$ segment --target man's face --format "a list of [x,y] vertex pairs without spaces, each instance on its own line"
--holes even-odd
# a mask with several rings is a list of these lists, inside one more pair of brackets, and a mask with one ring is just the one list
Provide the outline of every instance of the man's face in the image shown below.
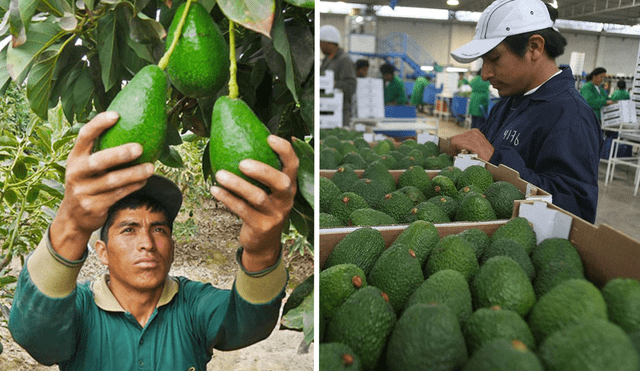
[[102,253],[98,251],[102,262],[108,266],[110,278],[126,287],[136,291],[144,291],[156,289],[163,285],[173,261],[174,246],[168,221],[163,212],[152,212],[144,206],[136,209],[126,209],[118,211],[108,231],[108,244]]
[[595,74],[592,78],[592,81],[594,85],[599,86],[603,83],[606,76],[606,72],[603,72],[603,73],[596,75]]
[[534,87],[530,87],[533,80],[534,74],[530,66],[528,57],[529,51],[523,58],[513,53],[503,42],[489,52],[482,56],[483,61],[482,72],[482,79],[490,81],[491,85],[498,90],[500,96],[506,96],[522,94]]
[[368,73],[368,67],[360,67],[362,68],[357,69],[356,73],[357,77],[367,77]]
[[385,82],[389,82],[393,80],[394,74],[393,74],[385,73],[387,74],[382,74],[382,77]]
[[333,43],[325,41],[320,41],[320,48],[324,55],[331,55],[337,47],[337,45]]

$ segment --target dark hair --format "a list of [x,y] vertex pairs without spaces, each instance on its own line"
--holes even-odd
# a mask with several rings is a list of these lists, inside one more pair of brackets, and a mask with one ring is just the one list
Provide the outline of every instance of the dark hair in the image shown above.
[[[507,47],[517,55],[521,57],[526,53],[529,40],[533,35],[539,35],[545,39],[545,50],[551,59],[555,59],[564,53],[565,46],[567,45],[567,40],[555,29],[551,27],[540,30],[514,35],[506,37],[503,41]],[[550,15],[551,20],[555,22],[558,16],[558,10],[545,3]]]
[[617,81],[617,85],[618,89],[622,90],[625,89],[626,89],[626,82],[623,80],[621,79]]
[[162,206],[159,202],[152,198],[144,195],[133,194],[127,196],[120,200],[110,207],[107,214],[107,218],[100,232],[100,239],[106,243],[108,242],[108,231],[113,223],[116,216],[119,211],[127,209],[136,209],[144,207],[148,209],[152,212],[162,212],[167,220],[168,221],[170,230],[172,230],[172,226],[173,222],[170,217],[164,206]]
[[395,70],[395,68],[392,64],[388,63],[386,63],[380,67],[380,70],[383,75],[386,74],[394,74]]
[[593,71],[586,76],[586,81],[591,81],[594,76],[607,72],[605,68],[601,67],[596,67]]
[[367,60],[363,59],[360,59],[356,61],[356,69],[359,69],[365,67],[369,67],[369,62]]

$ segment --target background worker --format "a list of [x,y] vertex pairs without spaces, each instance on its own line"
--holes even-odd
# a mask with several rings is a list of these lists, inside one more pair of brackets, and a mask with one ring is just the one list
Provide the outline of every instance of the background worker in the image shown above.
[[356,77],[361,78],[368,77],[368,73],[369,63],[366,59],[361,59],[357,60],[355,65],[356,69]]
[[[61,370],[90,370],[117,371],[134,369],[163,370],[205,370],[214,349],[227,350],[242,348],[268,337],[277,322],[288,276],[281,259],[281,232],[291,210],[296,189],[297,158],[290,144],[282,138],[268,136],[269,145],[279,156],[283,165],[281,171],[254,160],[242,160],[239,167],[243,173],[269,187],[271,194],[229,172],[221,170],[214,175],[218,185],[211,188],[212,195],[244,220],[239,235],[241,247],[236,254],[240,269],[231,290],[218,289],[209,284],[168,276],[174,256],[173,222],[181,206],[182,196],[178,187],[168,179],[153,174],[154,164],[147,163],[121,168],[141,155],[142,147],[136,142],[92,153],[95,139],[118,120],[116,112],[106,112],[98,115],[82,128],[67,161],[64,198],[41,243],[29,257],[19,276],[9,320],[9,329],[15,341],[39,362],[48,365],[58,364]],[[93,232],[101,227],[100,239],[95,244],[96,253],[109,272],[92,282],[77,284],[77,277],[88,253],[87,244]]]
[[384,105],[405,105],[408,101],[404,83],[399,77],[395,75],[395,68],[392,64],[386,63],[380,67],[380,71],[385,84],[384,91]]
[[593,110],[599,123],[601,119],[601,108],[605,106],[613,103],[613,101],[609,99],[607,91],[602,87],[606,74],[606,70],[602,67],[596,67],[586,78],[587,81],[580,90],[580,94],[583,96],[587,103]]
[[554,204],[590,222],[595,220],[598,196],[598,169],[602,135],[594,112],[577,92],[571,68],[558,69],[556,58],[563,54],[567,40],[553,27],[558,11],[539,0],[497,0],[484,10],[478,22],[474,39],[452,53],[453,58],[462,63],[469,63],[478,58],[483,58],[482,77],[498,90],[501,100],[492,108],[486,125],[452,137],[451,144],[456,151],[467,150],[495,165],[504,164],[519,172],[521,178],[551,193]]
[[611,95],[609,99],[613,102],[621,100],[630,100],[630,95],[626,88],[626,82],[622,79],[621,79],[617,81],[617,90]]
[[472,91],[469,102],[469,113],[472,117],[472,128],[476,128],[481,129],[486,122],[486,117],[488,109],[490,96],[489,91],[490,82],[482,79],[481,75],[483,70],[481,68],[469,84],[472,89]]
[[320,68],[320,74],[324,74],[324,71],[333,70],[333,86],[337,89],[342,90],[343,97],[342,110],[342,126],[349,126],[349,122],[351,118],[351,101],[356,91],[356,68],[351,58],[340,46],[340,32],[334,26],[328,25],[320,27],[320,49],[324,55]]

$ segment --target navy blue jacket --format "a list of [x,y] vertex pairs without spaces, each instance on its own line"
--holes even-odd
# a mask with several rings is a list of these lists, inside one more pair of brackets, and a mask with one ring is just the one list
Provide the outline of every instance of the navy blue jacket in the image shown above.
[[599,155],[603,140],[602,133],[595,114],[575,88],[574,81],[571,70],[566,68],[529,95],[504,97],[492,108],[487,124],[480,129],[494,147],[494,153],[490,160],[493,165],[503,164],[519,172],[521,178],[551,193],[553,198],[553,204],[592,223],[595,221],[598,196],[598,177]]

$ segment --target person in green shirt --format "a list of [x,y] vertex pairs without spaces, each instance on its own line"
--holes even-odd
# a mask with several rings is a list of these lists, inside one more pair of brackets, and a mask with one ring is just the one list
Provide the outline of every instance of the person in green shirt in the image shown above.
[[459,72],[459,79],[457,85],[457,86],[459,89],[462,85],[469,84],[469,81],[464,77],[464,73],[463,72]]
[[587,103],[593,110],[599,122],[601,119],[601,108],[614,102],[608,99],[608,93],[602,87],[607,70],[602,67],[596,67],[586,78],[587,82],[582,87],[579,93],[583,96]]
[[472,88],[472,92],[469,101],[469,113],[472,117],[472,128],[476,128],[480,129],[486,122],[486,115],[490,97],[489,91],[490,81],[484,81],[481,77],[481,68],[469,84]]
[[[59,364],[60,370],[132,371],[137,370],[205,370],[214,349],[227,350],[242,348],[268,337],[277,322],[288,276],[281,258],[280,234],[292,207],[295,193],[298,159],[288,141],[271,135],[267,141],[283,162],[281,172],[253,159],[240,161],[240,171],[270,187],[270,194],[229,172],[220,170],[214,175],[217,185],[211,188],[212,195],[227,206],[244,221],[239,234],[240,247],[235,255],[240,268],[231,290],[218,289],[208,284],[168,275],[174,257],[173,222],[182,204],[182,195],[177,185],[166,178],[153,174],[155,165],[147,163],[121,168],[141,155],[142,147],[135,142],[93,153],[94,141],[118,120],[117,112],[106,112],[98,115],[82,128],[67,161],[64,198],[41,243],[29,257],[19,276],[10,314],[9,329],[15,341],[40,363],[47,365]],[[95,281],[77,284],[78,274],[87,256],[90,237],[100,227],[100,238],[95,244],[95,253],[109,271]]]
[[386,63],[379,68],[385,83],[384,92],[384,105],[405,105],[408,101],[404,83],[398,76],[395,76],[395,68],[392,64]]
[[628,91],[626,89],[626,82],[621,79],[617,81],[617,89],[609,98],[611,101],[628,100],[630,99],[630,95]]
[[419,76],[416,80],[413,87],[410,101],[412,105],[417,106],[421,106],[424,104],[423,99],[425,88],[429,85],[429,80],[424,76]]

